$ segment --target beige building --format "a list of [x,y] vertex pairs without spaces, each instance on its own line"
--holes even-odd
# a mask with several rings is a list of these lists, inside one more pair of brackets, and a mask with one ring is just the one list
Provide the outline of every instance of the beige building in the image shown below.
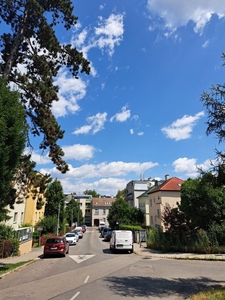
[[8,220],[4,223],[7,225],[12,226],[16,231],[20,226],[20,225],[24,223],[24,215],[26,200],[24,197],[24,199],[19,201],[19,204],[17,200],[16,200],[14,205],[14,209],[10,209],[8,206],[7,208],[9,211],[8,215],[10,218],[10,220]]
[[100,221],[104,221],[106,224],[106,226],[109,226],[107,219],[110,207],[112,206],[112,203],[117,199],[115,198],[109,198],[106,197],[102,198],[92,198],[92,226],[98,227]]
[[[149,223],[150,226],[156,228],[161,228],[164,230],[163,222],[161,217],[163,212],[166,205],[167,203],[172,208],[177,207],[177,203],[181,202],[180,201],[180,194],[181,186],[184,181],[176,177],[168,178],[167,174],[166,180],[161,184],[157,185],[157,183],[147,191],[148,197],[146,208],[146,223]],[[149,208],[149,214],[148,211],[148,206]],[[149,218],[148,222],[147,218]]]
[[[25,208],[24,217],[24,223],[28,223],[32,225],[33,226],[35,226],[38,222],[39,221],[44,218],[45,205],[46,201],[44,195],[39,193],[36,195],[32,193],[32,188],[31,186],[30,191],[27,196]],[[44,202],[43,203],[42,207],[39,207],[38,203],[38,199],[40,202],[40,200]]]

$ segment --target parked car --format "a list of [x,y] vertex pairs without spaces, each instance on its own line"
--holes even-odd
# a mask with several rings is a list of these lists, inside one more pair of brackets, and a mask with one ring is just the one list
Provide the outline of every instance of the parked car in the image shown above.
[[82,225],[81,227],[84,234],[86,231],[86,225]]
[[101,233],[101,237],[104,238],[104,237],[107,233],[107,232],[112,230],[110,229],[112,228],[106,227],[102,229]]
[[64,236],[52,236],[46,240],[46,242],[44,246],[43,255],[44,257],[56,255],[61,255],[65,257],[69,252],[69,244]]
[[105,227],[106,227],[105,222],[101,221],[99,222],[99,226],[98,229],[100,233],[101,231],[101,229]]
[[113,229],[112,234],[110,241],[110,248],[112,251],[114,253],[119,250],[123,250],[133,253],[133,236],[132,231],[126,230],[114,230]]
[[73,233],[77,234],[76,233],[79,235],[79,239],[82,239],[83,238],[83,234],[82,227],[76,227],[73,231]]
[[111,229],[110,231],[109,229],[105,235],[103,240],[106,241],[110,241],[112,233]]
[[65,234],[65,237],[66,239],[69,243],[69,245],[76,245],[77,241],[79,240],[79,236],[76,234],[72,232],[70,233]]

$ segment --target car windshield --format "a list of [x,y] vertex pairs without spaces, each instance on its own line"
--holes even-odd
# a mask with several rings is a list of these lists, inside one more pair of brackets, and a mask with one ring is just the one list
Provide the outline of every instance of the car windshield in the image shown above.
[[52,238],[51,238],[46,241],[47,244],[61,243],[64,241],[62,239]]
[[74,237],[76,235],[74,234],[66,234],[66,237]]

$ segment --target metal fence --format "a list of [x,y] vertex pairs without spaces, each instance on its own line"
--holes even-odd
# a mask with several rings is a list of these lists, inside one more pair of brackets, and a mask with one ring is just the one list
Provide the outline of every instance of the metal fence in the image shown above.
[[22,243],[33,238],[33,227],[23,227],[25,228],[20,228],[15,231],[14,233],[14,237],[18,239],[20,242],[21,243]]

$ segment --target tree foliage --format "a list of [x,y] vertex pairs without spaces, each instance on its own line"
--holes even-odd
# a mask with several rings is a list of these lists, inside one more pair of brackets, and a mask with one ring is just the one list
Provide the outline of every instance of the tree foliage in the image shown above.
[[43,135],[43,139],[40,145],[40,149],[49,149],[49,156],[58,169],[63,173],[68,170],[68,166],[62,158],[64,154],[57,141],[63,138],[64,131],[60,127],[52,113],[52,105],[53,101],[58,101],[58,86],[54,84],[54,80],[62,68],[68,70],[77,79],[80,72],[90,73],[89,63],[78,50],[71,45],[66,43],[60,44],[55,29],[57,25],[66,31],[72,28],[77,24],[77,17],[73,15],[73,10],[72,1],[68,0],[47,0],[43,1],[31,0],[0,0],[0,20],[8,30],[0,36],[0,48],[1,54],[0,73],[5,80],[15,84],[20,92],[21,101],[26,109],[27,122],[30,126],[31,133],[35,136]]
[[211,172],[207,172],[200,177],[195,179],[190,179],[190,178],[183,183],[181,189],[181,201],[179,207],[180,210],[184,212],[186,216],[191,222],[194,227],[198,227],[204,230],[208,231],[213,224],[217,224],[219,225],[223,223],[225,219],[225,188],[223,183],[221,186],[221,180],[217,174],[212,174]]
[[57,218],[59,212],[60,215],[60,225],[61,229],[62,227],[64,216],[65,197],[63,193],[63,189],[61,183],[61,182],[56,179],[55,179],[47,188],[45,195],[46,197],[46,201],[44,217],[56,216]]
[[7,219],[7,208],[8,204],[12,209],[15,201],[16,195],[16,190],[13,186],[12,183],[14,179],[14,175],[19,164],[21,155],[25,147],[26,138],[27,134],[27,129],[25,125],[24,119],[25,115],[25,111],[23,107],[19,101],[19,94],[11,91],[6,87],[5,82],[1,77],[0,79],[0,221]]
[[73,224],[71,223],[77,223],[78,225],[83,224],[83,217],[82,210],[80,208],[79,203],[72,198],[66,206],[65,211],[65,217],[69,225],[72,226]]
[[[201,100],[203,103],[208,113],[207,129],[206,131],[207,135],[211,134],[214,131],[219,141],[220,142],[224,141],[225,137],[225,109],[224,111],[225,103],[225,85],[223,84],[215,84],[217,85],[212,85],[209,92],[204,92],[201,96]],[[225,53],[222,53],[222,59],[225,60]]]
[[130,225],[130,224],[135,225],[142,225],[144,220],[144,216],[142,212],[138,209],[134,207],[130,208],[129,205],[124,199],[120,198],[113,202],[113,203],[110,209],[109,208],[109,213],[107,218],[110,225],[110,227],[115,228],[116,224],[116,220],[117,221],[121,224],[125,224]]
[[41,221],[38,222],[37,226],[39,226],[43,228],[42,233],[52,233],[56,234],[57,230],[57,216],[53,215],[54,216],[48,216],[44,217]]
[[101,195],[99,194],[94,190],[90,190],[86,189],[83,193],[85,195],[90,195],[95,198],[97,198]]
[[189,232],[191,229],[191,224],[187,219],[184,212],[182,211],[180,211],[178,207],[172,208],[170,206],[167,202],[164,207],[164,209],[162,213],[162,220],[166,230],[175,234],[178,234],[182,232]]
[[124,190],[118,190],[117,194],[116,195],[116,199],[120,199],[120,198],[124,200],[125,200],[125,198],[126,188],[122,189]]

